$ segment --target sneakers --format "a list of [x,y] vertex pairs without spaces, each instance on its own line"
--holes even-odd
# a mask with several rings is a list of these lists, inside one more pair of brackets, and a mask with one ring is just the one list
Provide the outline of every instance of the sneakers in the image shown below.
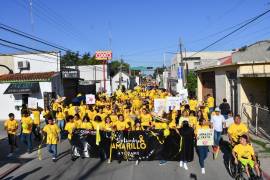
[[135,165],[138,165],[139,164],[139,160],[136,160]]
[[205,174],[205,168],[201,168],[201,173],[204,174]]
[[187,163],[184,163],[183,165],[185,170],[188,170]]
[[111,162],[111,160],[109,158],[107,163],[110,164]]
[[182,167],[183,167],[183,161],[180,161],[179,166]]
[[13,153],[9,153],[7,157],[8,157],[8,158],[13,156]]
[[56,162],[57,161],[55,157],[53,157],[52,160],[54,162]]
[[168,161],[162,160],[159,162],[159,165],[165,165],[167,162]]

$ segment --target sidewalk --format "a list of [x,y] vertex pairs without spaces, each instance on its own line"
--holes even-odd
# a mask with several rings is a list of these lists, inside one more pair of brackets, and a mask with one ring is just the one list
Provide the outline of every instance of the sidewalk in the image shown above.
[[251,141],[256,153],[257,153],[258,157],[259,161],[260,159],[261,167],[262,169],[264,174],[264,178],[268,180],[270,179],[270,142],[266,140],[251,133],[249,133]]

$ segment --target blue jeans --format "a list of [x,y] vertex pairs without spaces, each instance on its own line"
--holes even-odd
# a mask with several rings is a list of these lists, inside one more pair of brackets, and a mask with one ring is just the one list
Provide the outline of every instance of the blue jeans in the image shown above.
[[22,133],[21,136],[21,141],[27,145],[27,150],[30,151],[32,150],[32,138],[31,133],[27,134],[28,133]]
[[207,157],[208,153],[209,149],[208,151],[208,146],[198,146],[197,149],[198,150],[199,162],[201,168],[204,168],[204,162]]
[[57,144],[47,144],[48,150],[48,152],[52,154],[55,159],[57,156]]
[[58,120],[57,122],[58,126],[62,132],[64,130],[64,126],[65,124],[64,120]]
[[214,144],[215,146],[219,146],[219,144],[221,137],[222,132],[219,132],[215,130],[214,133]]

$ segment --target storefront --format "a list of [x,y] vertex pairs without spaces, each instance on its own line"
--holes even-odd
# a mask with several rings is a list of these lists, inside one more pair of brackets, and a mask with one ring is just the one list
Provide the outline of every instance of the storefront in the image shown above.
[[36,100],[38,106],[42,108],[49,105],[51,99],[59,95],[63,95],[63,88],[60,74],[53,72],[46,72],[42,73],[28,73],[18,74],[20,73],[12,74],[7,74],[0,76],[0,102],[2,103],[1,107],[0,116],[0,120],[6,120],[8,113],[14,113],[17,118],[21,117],[20,116],[20,111],[23,104],[28,105],[30,98]]

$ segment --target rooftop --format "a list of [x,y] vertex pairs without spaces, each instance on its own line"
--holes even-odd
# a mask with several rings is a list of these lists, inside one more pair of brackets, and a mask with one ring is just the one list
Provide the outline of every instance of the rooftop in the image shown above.
[[5,82],[14,82],[31,81],[47,81],[54,77],[54,76],[58,74],[55,72],[44,72],[40,73],[21,73],[9,74],[5,74],[0,76],[0,82],[4,83]]

